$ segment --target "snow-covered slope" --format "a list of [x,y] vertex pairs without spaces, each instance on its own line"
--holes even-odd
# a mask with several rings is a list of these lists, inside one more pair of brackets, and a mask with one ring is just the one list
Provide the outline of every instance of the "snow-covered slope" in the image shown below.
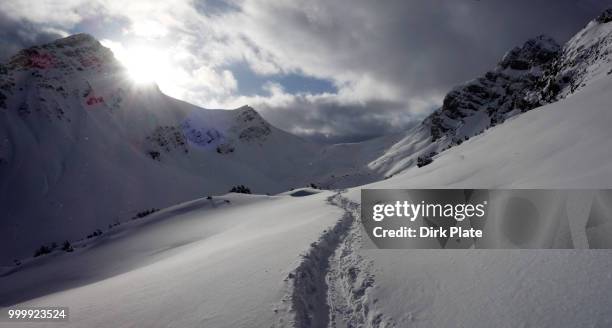
[[[56,252],[13,268],[0,277],[0,305],[68,305],[71,310],[71,322],[45,325],[49,327],[105,327],[111,322],[113,326],[242,327],[264,326],[292,327],[360,326],[367,327],[489,327],[492,323],[500,327],[532,326],[545,327],[609,326],[612,322],[611,303],[608,291],[612,288],[612,256],[607,252],[588,250],[501,251],[474,250],[436,251],[410,250],[362,250],[357,215],[360,188],[353,188],[337,196],[328,191],[302,190],[274,196],[228,196],[198,200],[168,209],[108,232],[71,253]],[[525,188],[612,188],[612,154],[609,150],[612,120],[611,101],[612,79],[604,76],[568,98],[517,117],[439,155],[433,163],[364,187],[369,188],[421,188],[425,187],[492,188],[520,187]]]
[[0,277],[0,307],[27,300],[29,304],[63,304],[70,307],[70,321],[46,326],[71,327],[258,327],[268,327],[282,318],[277,314],[282,307],[281,300],[287,277],[299,263],[302,252],[342,215],[341,209],[325,203],[330,192],[301,197],[286,196],[256,196],[234,195],[197,200],[170,208],[128,225],[123,225],[99,238],[88,247],[75,249],[72,253],[57,252],[36,261],[22,264],[17,271]]
[[589,85],[572,96],[517,117],[437,156],[431,164],[420,168],[416,167],[411,168],[391,179],[371,185],[373,186],[384,185],[390,188],[400,188],[404,185],[423,188],[485,186],[491,188],[502,186],[516,188],[528,187],[553,188],[609,188],[612,184],[612,154],[610,141],[612,137],[612,95],[612,76],[608,76]]
[[210,194],[224,194],[234,185],[244,185],[258,193],[275,193],[310,183],[312,163],[319,149],[306,141],[271,126],[248,106],[233,110],[206,110],[165,96],[153,85],[134,85],[110,52],[90,36],[81,34],[62,39],[49,44],[24,50],[0,67],[0,208],[2,212],[0,223],[0,261],[5,262],[31,254],[40,244],[75,239],[114,222],[128,220],[139,212],[153,208],[160,208]]
[[[606,327],[612,325],[611,301],[608,292],[612,286],[612,254],[606,251],[588,250],[533,250],[513,251],[471,250],[464,251],[374,250],[359,253],[375,276],[368,300],[378,299],[376,305],[387,318],[392,318],[398,327],[488,327],[493,323],[499,327],[533,326],[542,327]],[[608,76],[592,83],[568,98],[517,117],[441,154],[428,166],[411,169],[388,180],[368,185],[363,188],[612,188],[612,152],[610,148],[612,117],[612,79]],[[595,229],[584,227],[586,235],[612,232],[612,222],[600,222]],[[346,195],[354,202],[359,202],[360,195],[357,187]]]
[[[325,276],[326,299],[329,309],[327,314],[329,327],[491,327],[606,327],[612,325],[612,302],[607,291],[612,287],[612,254],[599,250],[423,250],[360,250],[362,236],[352,228],[344,228],[345,236],[327,259],[330,264],[320,269]],[[612,152],[609,147],[612,136],[612,75],[606,73],[611,67],[603,56],[602,68],[569,97],[518,116],[436,156],[431,164],[421,167],[413,167],[389,179],[349,190],[341,195],[346,213],[356,215],[362,188],[528,188],[583,188],[612,189]],[[577,226],[589,241],[612,233],[612,221],[600,221]],[[294,318],[301,319],[308,316],[296,306]],[[292,290],[299,295],[307,294],[297,282]],[[588,29],[594,28],[600,31],[610,26],[589,24]],[[305,311],[312,316],[326,316],[317,311]],[[296,327],[307,327],[303,320],[296,320]],[[589,72],[597,72],[590,66],[586,66]],[[317,249],[320,243],[311,248],[311,253]]]

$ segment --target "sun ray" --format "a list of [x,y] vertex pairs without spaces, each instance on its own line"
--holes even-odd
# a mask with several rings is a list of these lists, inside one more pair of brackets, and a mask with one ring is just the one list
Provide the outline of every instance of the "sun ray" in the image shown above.
[[126,69],[131,80],[136,84],[142,85],[145,84],[159,83],[167,79],[171,71],[171,67],[167,53],[162,49],[150,46],[141,46],[125,47],[118,43],[110,42],[106,45],[112,50],[116,57]]

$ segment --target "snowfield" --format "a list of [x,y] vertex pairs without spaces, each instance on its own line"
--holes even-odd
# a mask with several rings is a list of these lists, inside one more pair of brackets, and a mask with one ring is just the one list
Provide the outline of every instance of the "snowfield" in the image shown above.
[[433,163],[420,168],[414,167],[407,170],[391,179],[371,184],[364,188],[532,188],[612,188],[612,154],[610,141],[612,140],[612,98],[609,94],[612,89],[612,79],[608,76],[589,85],[589,87],[564,100],[531,111],[514,118],[469,140],[458,146],[435,157]]
[[[603,250],[361,250],[364,263],[372,263],[371,271],[375,277],[375,288],[370,289],[368,298],[378,300],[376,307],[398,327],[544,327],[607,327],[612,325],[612,299],[609,294],[612,287],[612,251]],[[609,144],[612,139],[611,79],[607,77],[593,83],[582,91],[562,101],[531,111],[441,154],[428,166],[410,169],[398,176],[362,188],[569,188],[612,188],[612,152]],[[351,190],[345,195],[356,203],[360,198],[359,187]],[[612,226],[612,222],[608,222],[599,229]]]
[[[588,326],[603,327],[612,325],[612,299],[608,296],[612,283],[612,254],[606,250],[451,250],[435,251],[413,250],[362,250],[357,216],[360,187],[338,194],[305,189],[274,196],[248,196],[232,195],[216,198],[216,205],[205,199],[170,208],[155,214],[134,226],[120,226],[119,233],[104,235],[95,244],[71,254],[61,254],[26,263],[18,270],[0,278],[0,299],[3,305],[64,305],[70,307],[72,317],[68,327],[140,326],[161,327],[287,327],[355,326],[374,327],[438,326],[485,327],[547,326],[566,327]],[[610,188],[612,184],[612,154],[610,150],[612,115],[610,108],[612,81],[605,77],[567,99],[522,115],[438,156],[431,165],[415,169],[363,188],[419,188],[428,187],[495,188],[515,187],[528,188]],[[28,326],[37,327],[65,325],[35,323]]]
[[[281,196],[277,197],[232,195],[224,198],[232,202],[214,205],[206,199],[177,206],[153,215],[138,227],[130,227],[119,233],[102,238],[89,248],[46,258],[39,262],[23,266],[20,270],[0,279],[0,300],[4,306],[22,301],[29,305],[65,304],[71,310],[69,327],[252,327],[266,327],[279,318],[273,311],[280,303],[288,274],[297,267],[301,253],[342,215],[341,209],[325,203],[331,193],[321,193],[305,197]],[[66,323],[49,324],[33,323],[35,327],[53,326],[64,327]]]

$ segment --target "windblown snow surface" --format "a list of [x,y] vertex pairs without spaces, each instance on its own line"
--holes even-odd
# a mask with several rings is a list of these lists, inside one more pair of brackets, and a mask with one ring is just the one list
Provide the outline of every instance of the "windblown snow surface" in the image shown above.
[[[360,187],[336,192],[304,189],[274,196],[231,195],[198,200],[172,207],[107,233],[70,253],[57,252],[7,270],[0,279],[0,300],[3,305],[61,305],[70,307],[71,320],[66,323],[22,323],[23,327],[271,327],[450,327],[544,327],[606,327],[612,324],[612,299],[608,296],[612,285],[612,254],[605,250],[444,250],[361,250],[358,215]],[[363,188],[584,188],[612,188],[612,153],[608,143],[612,139],[611,78],[603,77],[566,99],[519,116],[441,154],[429,166],[409,169],[404,173]]]

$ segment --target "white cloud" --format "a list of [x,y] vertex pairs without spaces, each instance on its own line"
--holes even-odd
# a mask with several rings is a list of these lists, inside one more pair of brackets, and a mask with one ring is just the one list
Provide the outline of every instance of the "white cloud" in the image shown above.
[[97,4],[82,0],[50,1],[38,1],[16,0],[14,1],[2,1],[0,4],[0,10],[9,16],[18,19],[26,19],[34,23],[54,25],[64,27],[69,27],[79,22],[86,15],[92,14],[99,8]]

